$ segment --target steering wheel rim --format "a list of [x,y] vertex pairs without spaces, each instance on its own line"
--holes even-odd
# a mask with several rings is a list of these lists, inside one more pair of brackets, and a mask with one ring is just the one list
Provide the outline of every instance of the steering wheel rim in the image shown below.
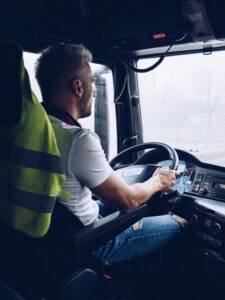
[[177,153],[175,149],[168,145],[163,143],[157,142],[146,142],[148,143],[144,143],[133,146],[126,149],[121,152],[114,157],[110,162],[111,167],[114,168],[122,159],[126,158],[128,154],[136,153],[139,151],[145,150],[147,149],[151,149],[155,148],[156,149],[160,149],[166,151],[166,152],[171,160],[171,164],[169,165],[169,169],[173,170],[177,170],[179,165],[179,158]]

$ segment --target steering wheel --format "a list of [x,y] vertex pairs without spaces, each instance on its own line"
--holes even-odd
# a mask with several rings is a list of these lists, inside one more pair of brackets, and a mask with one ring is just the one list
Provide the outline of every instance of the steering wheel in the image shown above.
[[145,150],[148,149],[154,149],[152,148],[159,149],[165,151],[171,161],[169,168],[173,170],[177,170],[179,165],[179,159],[177,153],[174,148],[166,144],[157,142],[147,142],[149,143],[144,143],[130,147],[121,152],[113,158],[110,162],[111,167],[114,168],[122,159],[126,158],[129,154],[136,153],[139,151]]
[[[150,149],[158,149],[164,151],[167,157],[171,162],[168,168],[172,170],[177,170],[179,165],[179,158],[176,151],[172,147],[168,145],[163,143],[153,142],[148,142],[150,143],[145,143],[133,146],[124,150],[114,157],[110,162],[111,167],[115,169],[118,163],[122,160],[126,158],[129,154],[136,153],[143,150]],[[135,164],[135,163],[128,166],[122,166],[115,170],[118,172],[128,184],[132,184],[138,182],[143,182],[151,177],[158,166],[154,164]],[[173,191],[169,193],[158,193],[150,199],[149,204],[149,211],[151,211],[151,215],[161,214],[158,209],[155,209],[155,207],[160,206],[160,200],[161,202],[161,206],[164,206],[164,202],[170,199],[175,196]],[[149,151],[145,155],[149,155]],[[152,198],[157,198],[157,200],[153,199]],[[165,213],[165,211],[162,212]]]

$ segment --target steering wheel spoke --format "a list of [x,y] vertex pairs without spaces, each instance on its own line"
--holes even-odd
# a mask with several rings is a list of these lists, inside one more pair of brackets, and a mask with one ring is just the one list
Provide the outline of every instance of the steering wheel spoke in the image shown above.
[[150,178],[158,167],[157,165],[151,164],[147,164],[143,165],[132,165],[120,168],[115,171],[123,178],[126,183],[131,184],[139,182],[143,182]]

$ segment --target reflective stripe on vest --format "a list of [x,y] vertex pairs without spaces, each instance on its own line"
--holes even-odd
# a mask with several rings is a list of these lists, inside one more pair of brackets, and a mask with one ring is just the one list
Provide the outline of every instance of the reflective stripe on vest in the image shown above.
[[33,168],[36,168],[50,172],[58,173],[62,173],[61,162],[60,164],[60,159],[58,156],[33,150],[25,149],[24,148],[13,145],[5,141],[0,141],[0,151],[1,153],[6,159],[16,163],[21,166]]
[[2,180],[0,180],[0,198],[3,198],[12,203],[28,209],[32,209],[38,212],[48,213],[53,211],[54,205],[55,197],[41,195],[17,189],[8,183]]

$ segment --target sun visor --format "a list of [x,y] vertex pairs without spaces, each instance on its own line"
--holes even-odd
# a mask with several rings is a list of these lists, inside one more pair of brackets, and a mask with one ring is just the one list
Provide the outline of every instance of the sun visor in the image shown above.
[[194,42],[205,42],[215,40],[225,40],[225,14],[224,1],[218,0],[191,0],[193,1],[182,0],[182,9],[184,17],[188,25],[188,31],[191,37]]
[[225,40],[225,9],[224,0],[205,0],[205,6],[209,22],[211,26],[212,32],[213,30],[214,35],[217,40]]
[[182,5],[182,8],[185,20],[186,20],[189,25],[189,33],[193,41],[196,42],[213,40],[216,38],[215,37],[210,24],[208,18],[205,6],[203,0],[195,0],[189,1],[183,0],[181,1]]

